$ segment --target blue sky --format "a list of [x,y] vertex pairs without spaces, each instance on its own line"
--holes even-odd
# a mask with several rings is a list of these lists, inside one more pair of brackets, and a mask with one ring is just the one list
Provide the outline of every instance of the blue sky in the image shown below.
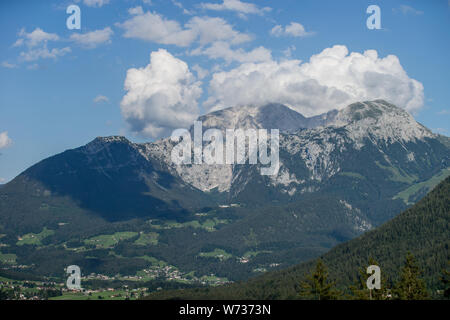
[[[412,112],[417,120],[435,132],[450,135],[449,53],[450,5],[449,0],[417,1],[409,0],[393,1],[324,1],[320,0],[274,1],[203,0],[199,1],[138,0],[10,1],[0,2],[0,25],[2,32],[0,43],[0,183],[8,181],[34,163],[59,152],[85,144],[97,136],[124,135],[137,142],[154,140],[175,128],[185,126],[199,114],[225,107],[249,103],[262,103],[275,100],[287,104],[306,115],[317,114],[361,98],[385,98]],[[71,4],[77,4],[81,11],[81,30],[69,30],[66,26],[66,8]],[[366,25],[368,5],[378,5],[381,10],[381,30],[369,30]],[[328,65],[337,61],[339,68]]]

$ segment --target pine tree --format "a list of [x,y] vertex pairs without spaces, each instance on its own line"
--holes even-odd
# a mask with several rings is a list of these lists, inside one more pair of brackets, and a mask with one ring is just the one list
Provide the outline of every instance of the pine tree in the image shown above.
[[337,299],[341,296],[341,292],[335,288],[335,281],[328,281],[328,272],[327,268],[322,259],[318,259],[315,269],[310,271],[312,273],[305,278],[308,280],[301,283],[301,288],[300,297],[305,299],[318,300],[333,300]]
[[[443,272],[441,279],[441,281],[443,285],[443,298],[446,299],[450,299],[450,271],[446,269],[444,269]],[[450,260],[446,262],[450,267]]]
[[394,291],[395,298],[403,300],[421,300],[428,299],[428,294],[426,286],[424,281],[420,278],[421,272],[415,260],[414,256],[409,252],[406,257],[405,263],[401,271],[400,279],[395,286]]
[[7,295],[6,289],[2,289],[4,288],[0,286],[0,300],[6,300],[8,297],[8,293]]
[[[349,299],[366,300],[386,300],[390,298],[390,289],[387,283],[386,278],[383,274],[383,270],[381,270],[381,288],[377,289],[369,290],[367,287],[367,280],[370,275],[366,272],[367,270],[363,268],[359,268],[359,274],[360,274],[358,283],[356,285],[350,286],[350,288],[352,295]],[[368,265],[379,265],[371,256],[368,261]]]

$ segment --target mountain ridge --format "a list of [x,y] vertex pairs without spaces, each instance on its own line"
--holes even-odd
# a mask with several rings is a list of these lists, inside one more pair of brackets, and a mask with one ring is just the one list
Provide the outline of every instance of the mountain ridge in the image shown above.
[[[43,160],[26,170],[0,189],[0,234],[5,234],[3,252],[17,255],[17,261],[28,266],[35,264],[36,273],[57,272],[66,264],[79,264],[90,272],[123,273],[132,275],[149,263],[142,256],[148,256],[175,266],[187,274],[194,270],[203,276],[213,273],[233,281],[245,279],[262,270],[272,270],[318,256],[339,243],[351,239],[380,225],[423,197],[435,184],[450,174],[450,148],[445,137],[433,135],[402,110],[381,100],[376,102],[365,102],[349,106],[349,111],[337,111],[313,119],[315,128],[293,129],[291,122],[280,117],[273,123],[284,124],[288,130],[280,132],[280,169],[276,176],[261,176],[260,165],[195,165],[175,166],[169,157],[175,144],[168,138],[149,143],[134,143],[121,136],[99,137],[81,147],[72,149]],[[156,244],[145,247],[123,240],[109,248],[101,249],[86,245],[86,240],[99,236],[107,238],[112,231],[134,234],[150,234],[159,238]],[[271,117],[258,116],[256,109],[234,123],[253,126],[268,125]],[[18,239],[28,235],[48,234],[47,230],[53,231],[41,242],[42,250],[33,251],[34,245],[18,245]],[[233,257],[222,261],[210,259],[206,265],[199,257],[223,250]],[[280,105],[274,109],[261,108],[265,112],[280,111],[306,121]],[[47,261],[47,255],[62,257],[51,266]],[[243,263],[241,258],[250,252],[252,256]],[[214,121],[227,110],[214,114]],[[78,251],[72,258],[74,243]],[[96,262],[90,263],[93,256]]]
[[[273,123],[286,125],[280,129],[280,170],[277,176],[261,177],[250,165],[201,165],[177,166],[172,163],[170,155],[174,144],[169,138],[150,143],[134,143],[122,136],[98,137],[82,147],[69,150],[40,162],[26,170],[23,174],[33,177],[50,185],[53,192],[66,188],[68,194],[81,201],[88,208],[95,209],[92,204],[102,197],[102,191],[80,180],[80,176],[94,175],[106,182],[97,181],[98,186],[105,182],[109,187],[109,195],[120,192],[147,194],[141,199],[127,205],[146,212],[149,207],[160,207],[166,213],[175,207],[181,210],[184,205],[176,204],[177,200],[168,194],[176,194],[174,186],[179,186],[180,198],[187,192],[198,198],[208,198],[212,192],[220,195],[213,201],[205,201],[199,207],[213,204],[217,201],[244,201],[242,195],[248,194],[246,188],[255,184],[259,190],[263,187],[262,194],[276,193],[279,198],[300,197],[305,193],[318,192],[325,187],[327,181],[341,180],[342,174],[365,176],[366,169],[361,168],[361,172],[354,172],[352,166],[360,167],[365,151],[372,155],[369,161],[374,170],[381,172],[396,185],[403,183],[406,189],[408,185],[428,179],[450,166],[449,149],[444,147],[446,139],[435,135],[418,123],[405,111],[383,100],[354,103],[339,111],[333,110],[328,113],[308,118],[281,104],[270,104],[259,107],[251,106],[240,109],[236,107],[217,111],[199,118],[205,120],[204,128],[223,123],[222,129],[227,125],[248,128],[260,128],[270,126],[269,120],[274,112],[294,116],[293,120],[282,124],[282,117],[276,118]],[[113,211],[127,210],[126,198],[107,208]],[[121,190],[120,184],[128,184],[127,190]],[[297,128],[292,127],[297,119],[301,120]],[[125,181],[121,183],[114,182],[119,176]],[[167,206],[170,197],[175,202]],[[84,187],[91,191],[80,192]],[[166,199],[161,202],[158,198],[162,196]],[[355,158],[355,152],[362,155]],[[127,174],[119,173],[123,169]],[[152,200],[152,194],[158,196]],[[417,170],[423,171],[418,176]],[[73,181],[66,183],[64,179]]]

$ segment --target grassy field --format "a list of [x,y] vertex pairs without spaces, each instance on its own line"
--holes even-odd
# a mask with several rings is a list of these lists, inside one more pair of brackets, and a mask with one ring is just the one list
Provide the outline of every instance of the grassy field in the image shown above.
[[159,234],[154,232],[149,232],[151,233],[141,233],[140,236],[134,243],[138,245],[144,245],[142,246],[149,245],[157,245],[158,243],[158,238]]
[[248,251],[244,253],[243,258],[247,258],[247,259],[257,256],[258,254],[267,253],[272,253],[272,251],[265,250],[263,251]]
[[146,256],[142,256],[138,257],[150,262],[152,265],[153,266],[157,266],[162,267],[167,266],[167,263],[164,261],[159,260],[153,257],[152,257],[145,255]]
[[119,241],[131,238],[139,234],[136,232],[116,232],[116,233],[109,235],[101,235],[84,240],[84,242],[88,245],[94,245],[98,248],[111,248],[115,246]]
[[[89,295],[89,294],[78,292],[64,292],[62,296],[53,297],[48,300],[102,300],[100,299],[109,300],[124,300],[130,294],[125,291],[121,290],[115,291],[106,291],[94,292]],[[130,299],[135,299],[135,297],[130,297]]]
[[164,222],[160,224],[155,221],[156,220],[149,221],[150,225],[155,229],[163,229],[186,228],[190,227],[195,228],[200,228],[211,232],[216,230],[216,226],[229,223],[229,221],[225,219],[219,219],[215,217],[214,218],[206,220],[202,222],[195,220],[182,223],[171,221]]
[[409,198],[413,195],[420,191],[423,188],[427,188],[427,191],[429,191],[442,181],[447,177],[450,176],[450,168],[446,168],[446,169],[441,170],[441,172],[428,180],[418,183],[415,184],[411,186],[399,193],[393,197],[394,200],[399,198],[402,199],[405,203],[409,205]]
[[352,172],[343,172],[339,173],[339,175],[346,176],[359,179],[363,180],[367,179],[365,177],[358,173]]
[[233,256],[222,249],[217,249],[217,247],[214,251],[208,252],[203,252],[199,253],[200,258],[201,257],[212,258],[216,258],[220,260],[226,260],[233,257]]
[[0,262],[2,263],[11,264],[15,264],[16,262],[17,256],[18,255],[9,253],[3,254],[5,253],[0,252]]
[[224,219],[212,218],[214,219],[207,219],[204,223],[203,221],[202,227],[208,231],[212,231],[216,230],[216,228],[214,228],[220,224],[225,224],[229,223],[229,221]]
[[384,166],[377,161],[374,162],[381,168],[385,170],[391,171],[391,175],[390,180],[398,182],[401,182],[410,184],[414,182],[419,177],[409,175],[400,169],[396,167],[390,166]]
[[229,281],[228,280],[227,278],[214,276],[210,275],[212,276],[204,276],[200,278],[200,281],[203,281],[209,284],[214,285],[218,283],[219,282],[225,283]]
[[54,232],[53,230],[49,230],[45,226],[42,231],[38,234],[30,233],[24,235],[20,237],[16,244],[19,246],[26,245],[42,245],[41,240],[55,233]]

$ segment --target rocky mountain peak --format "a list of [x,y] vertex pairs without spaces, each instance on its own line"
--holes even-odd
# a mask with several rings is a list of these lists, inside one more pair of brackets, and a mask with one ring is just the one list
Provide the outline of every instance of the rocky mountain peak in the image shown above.
[[388,143],[392,143],[398,141],[403,142],[407,142],[434,136],[431,131],[422,125],[415,121],[412,115],[403,109],[383,100],[374,100],[354,103],[339,111],[334,118],[329,120],[328,125],[336,127],[342,127],[346,128],[351,138],[359,143],[366,138],[378,140]]
[[97,137],[86,145],[85,147],[85,151],[89,153],[96,153],[105,148],[110,146],[114,144],[123,144],[132,145],[132,143],[128,139],[123,136],[107,136],[105,137]]
[[252,105],[227,108],[204,115],[198,118],[198,121],[202,121],[204,129],[215,128],[222,130],[235,128],[246,129],[252,128],[257,129],[261,128],[270,129],[278,129],[281,131],[294,131],[300,128],[306,128],[310,127],[308,119],[296,111],[282,104],[275,103],[271,103],[261,106],[256,106]]
[[370,135],[385,141],[409,141],[434,136],[429,130],[420,124],[406,111],[384,100],[367,101],[354,103],[340,110],[332,110],[326,113],[310,117],[305,117],[300,113],[282,104],[272,103],[261,106],[239,106],[216,111],[202,116],[197,119],[202,122],[204,130],[211,128],[222,130],[236,128],[246,129],[253,128],[278,129],[282,132],[288,133],[297,131],[301,129],[319,129],[325,127],[344,127],[349,131],[351,136],[356,140],[364,139]]

